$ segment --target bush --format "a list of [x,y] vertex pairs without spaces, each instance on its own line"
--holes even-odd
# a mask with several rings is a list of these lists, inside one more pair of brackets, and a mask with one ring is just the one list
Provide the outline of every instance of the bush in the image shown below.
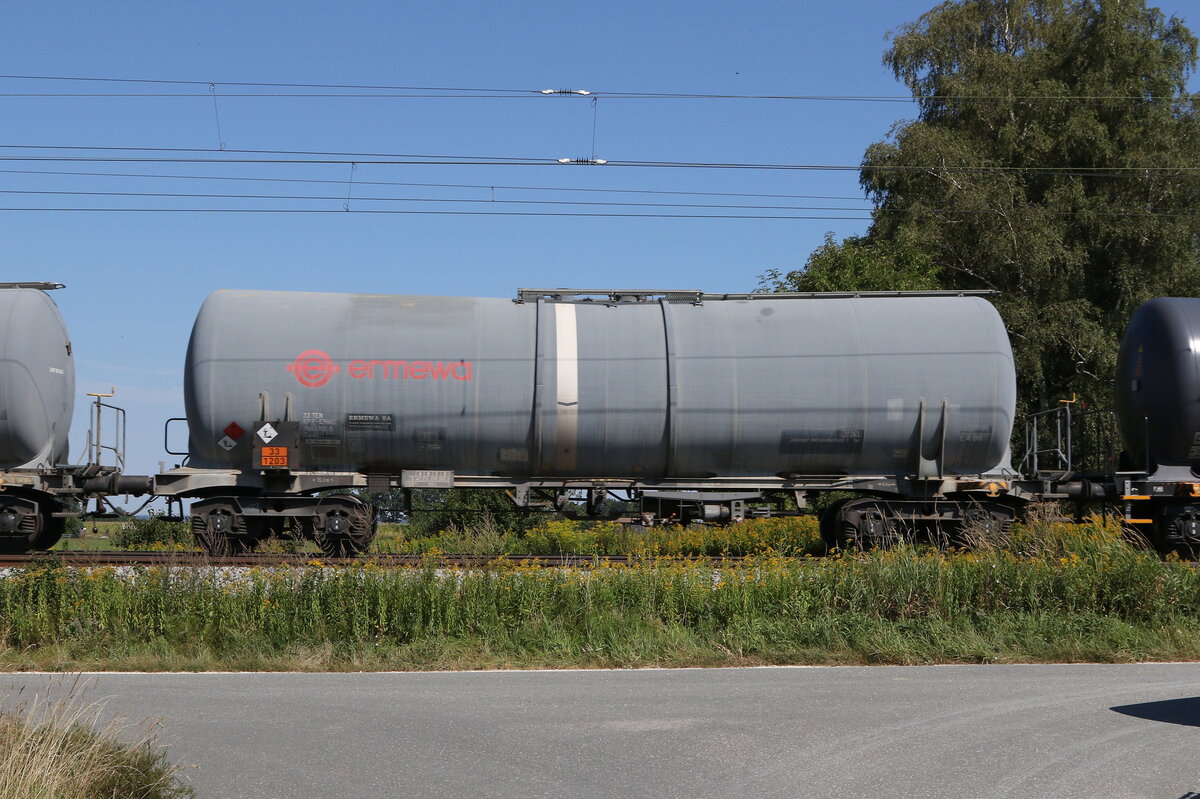
[[455,488],[446,490],[420,489],[412,491],[412,512],[408,514],[406,525],[408,537],[414,539],[429,538],[442,534],[468,530],[483,523],[501,534],[518,534],[535,522],[538,515],[518,508],[502,489],[489,489]]
[[633,554],[655,556],[703,556],[772,554],[795,556],[824,554],[816,517],[801,516],[766,519],[754,519],[727,525],[668,526],[639,529],[611,522],[585,522],[570,520],[549,520],[526,532],[514,553],[527,554],[557,554],[604,555]]
[[169,519],[163,516],[152,515],[145,519],[132,519],[111,536],[112,543],[119,548],[133,550],[172,549],[189,549],[193,547],[193,538],[190,526],[187,522]]
[[520,535],[502,530],[489,518],[476,519],[472,525],[460,528],[452,527],[436,535],[424,536],[412,525],[385,526],[377,543],[377,552],[423,553],[433,551],[458,554],[537,555],[550,554],[600,555],[693,556],[749,555],[770,553],[787,556],[821,555],[825,552],[815,516],[806,516],[751,520],[729,525],[694,525],[685,527],[673,525],[644,529],[607,521],[572,520],[542,515],[542,521]]

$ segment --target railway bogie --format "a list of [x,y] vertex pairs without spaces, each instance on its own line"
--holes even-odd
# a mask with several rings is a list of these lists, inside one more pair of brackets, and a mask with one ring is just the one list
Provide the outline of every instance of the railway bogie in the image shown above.
[[1011,504],[973,499],[918,500],[871,497],[858,497],[839,501],[826,508],[819,522],[822,537],[828,547],[842,550],[887,548],[902,542],[922,542],[944,547],[974,548],[983,545],[1002,545],[1018,511]]
[[1145,543],[1164,553],[1174,552],[1183,557],[1194,558],[1200,554],[1200,478],[1186,482],[1172,482],[1150,479],[1140,474],[1137,479],[1123,479],[1119,481],[1119,506],[1123,520],[1128,528],[1136,531]]
[[1200,550],[1200,504],[1188,504],[1163,507],[1160,512],[1160,517],[1157,521],[1158,531],[1156,543],[1159,549],[1174,551],[1189,558],[1194,558]]
[[314,541],[325,555],[332,557],[356,555],[364,551],[375,537],[377,527],[375,507],[354,496],[344,494],[319,497],[288,495],[265,495],[207,498],[191,504],[191,525],[196,542],[206,552],[213,555],[226,555],[252,551],[263,541],[272,537]]

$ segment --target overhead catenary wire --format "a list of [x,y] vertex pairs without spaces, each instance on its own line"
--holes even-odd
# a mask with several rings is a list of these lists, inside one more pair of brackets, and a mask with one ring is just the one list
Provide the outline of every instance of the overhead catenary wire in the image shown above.
[[[560,158],[445,154],[424,154],[255,149],[233,149],[217,150],[208,148],[72,145],[9,145],[0,145],[2,151],[23,150],[152,153],[202,153],[216,156],[235,155],[310,156],[303,158],[258,158],[157,156],[29,155],[0,155],[0,161],[134,163],[333,164],[472,166],[561,166],[580,164],[580,160],[565,161]],[[1085,176],[1108,176],[1193,173],[1200,173],[1200,166],[1111,166],[1101,167],[977,165],[906,165],[871,165],[870,170],[887,171],[950,173],[1056,173]],[[861,171],[863,164],[830,164],[664,161],[606,159],[604,167],[792,171]]]
[[[231,92],[221,94],[221,98],[288,98],[311,99],[321,98],[334,99],[536,99],[536,95],[493,95],[393,93],[281,93]],[[210,94],[199,92],[150,93],[146,92],[105,93],[66,93],[0,92],[0,97],[17,99],[24,98],[207,98]]]
[[[0,150],[31,150],[121,152],[188,153],[279,155],[353,157],[360,159],[375,158],[400,158],[453,159],[484,162],[491,161],[521,162],[559,164],[556,158],[517,156],[503,156],[366,152],[304,150],[252,149],[247,148],[220,150],[211,148],[95,145],[54,145],[0,144]],[[333,161],[333,163],[351,163],[340,161]],[[289,163],[292,159],[280,159]]]
[[[197,208],[159,207],[67,207],[45,206],[0,207],[0,212],[64,212],[139,213],[305,214],[346,213],[385,215],[544,217],[698,219],[751,220],[817,220],[870,221],[874,216],[865,210],[862,215],[730,214],[686,213],[658,213],[523,211],[482,211],[439,209],[388,209],[360,208],[318,209],[294,208],[235,208],[219,207]],[[1200,215],[1195,213],[1186,214],[1126,212],[1053,212],[1051,216],[1084,216],[1138,218],[1193,218]],[[974,215],[1000,212],[998,210],[914,209],[906,213],[956,215]],[[423,202],[465,202],[460,200],[453,201],[423,200]],[[492,204],[485,200],[474,200],[475,203]],[[531,203],[545,205],[553,205],[561,203]]]
[[135,207],[49,207],[16,206],[12,207],[0,207],[0,212],[86,212],[109,213],[248,213],[271,214],[359,214],[386,215],[542,217],[645,218],[697,219],[794,220],[869,220],[871,216],[775,215],[690,214],[584,212],[482,211],[392,209],[353,209],[349,211],[341,209],[247,208],[157,208]]
[[[465,188],[495,190],[565,192],[727,197],[832,200],[854,201],[863,200],[861,196],[697,191],[548,186],[390,181],[373,181],[355,180],[357,185],[418,187],[435,188]],[[11,174],[138,178],[281,183],[330,184],[344,185],[346,181],[329,179],[199,175],[148,173],[43,170],[27,170],[0,168],[0,173]]]
[[[1029,95],[930,96],[917,98],[905,96],[798,95],[793,96],[747,95],[623,93],[609,93],[595,92],[590,99],[629,100],[664,100],[679,99],[702,100],[773,100],[910,104],[934,100],[946,102],[989,102],[1009,101],[1019,103],[1054,102],[1181,102],[1177,97],[1148,98],[1135,96]],[[445,99],[453,100],[474,99],[498,100],[507,99],[531,100],[539,98],[537,94],[466,94],[379,92],[229,92],[221,94],[221,98],[246,99],[408,99],[416,100]],[[201,92],[0,92],[0,98],[24,99],[185,99],[208,98],[210,94]]]
[[[871,209],[819,206],[677,203],[518,199],[354,196],[354,202],[387,202],[542,205],[577,206],[695,208],[704,209],[789,210],[806,210],[864,212]],[[92,191],[0,189],[0,195],[28,195],[165,198],[180,199],[211,199],[333,201],[349,202],[350,196],[318,195],[193,193]]]
[[467,91],[484,93],[526,91],[540,95],[542,90],[524,90],[472,87],[423,87],[369,84],[274,82],[252,82],[246,81],[132,78],[84,76],[8,75],[0,75],[0,79],[23,80],[95,82],[167,85],[183,85],[206,86],[212,83],[227,86],[293,88],[359,89],[368,90],[405,91],[409,90],[454,92]]
[[[371,202],[512,205],[564,206],[585,207],[633,207],[732,210],[794,210],[869,213],[874,209],[818,206],[634,202],[475,198],[389,197],[359,197],[354,197],[355,202]],[[135,197],[171,199],[293,200],[298,201],[343,201],[348,204],[350,198],[331,195],[300,195],[91,191],[0,189],[0,195]],[[1187,218],[1200,216],[1200,212],[1186,213],[1173,213],[1149,211],[1048,211],[1042,207],[1017,205],[1001,209],[924,208],[920,209],[891,209],[893,213],[961,215],[993,214],[1002,211],[1034,211],[1061,217],[1086,216],[1095,217],[1144,218]]]
[[[460,98],[481,99],[487,97],[525,98],[575,96],[585,98],[602,96],[613,99],[658,99],[856,102],[911,103],[917,101],[952,101],[995,102],[1002,99],[1023,102],[1083,101],[1176,102],[1182,99],[1173,95],[1157,97],[1143,95],[1086,95],[1068,94],[1034,95],[932,95],[915,98],[909,95],[799,94],[746,94],[722,92],[677,92],[589,89],[585,91],[541,88],[463,87],[363,84],[166,79],[82,76],[60,76],[7,74],[0,76],[1,80],[107,83],[206,87],[210,85],[251,88],[344,90],[341,94],[328,91],[320,93],[264,92],[222,93],[222,97],[303,97]],[[75,93],[7,93],[0,96],[57,97],[152,97],[207,96],[207,92],[183,93]],[[372,95],[361,92],[387,92]]]

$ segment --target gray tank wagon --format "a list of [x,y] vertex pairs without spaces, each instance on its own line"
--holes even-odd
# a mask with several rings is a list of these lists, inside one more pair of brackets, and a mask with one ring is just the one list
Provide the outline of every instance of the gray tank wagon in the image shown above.
[[[954,524],[980,512],[999,525],[1012,517],[1007,451],[1015,408],[1015,375],[1007,334],[997,311],[982,297],[963,293],[808,295],[716,295],[699,292],[523,290],[515,300],[500,299],[223,290],[210,295],[199,312],[186,356],[185,387],[190,456],[186,466],[156,478],[156,493],[195,497],[192,522],[199,538],[213,549],[240,548],[284,524],[317,538],[331,551],[357,550],[371,537],[373,514],[356,499],[306,496],[329,488],[505,487],[521,505],[585,490],[594,511],[607,493],[666,491],[702,517],[727,518],[730,492],[791,491],[801,505],[813,491],[848,490],[874,495],[837,506],[822,523],[833,544],[895,536],[897,524]],[[702,501],[708,491],[725,493],[717,504]]]
[[58,307],[45,291],[62,288],[61,283],[0,283],[0,453],[0,551],[19,551],[48,548],[58,541],[64,531],[66,517],[79,514],[68,509],[68,503],[111,493],[143,493],[150,488],[150,478],[124,479],[118,469],[94,464],[68,465],[68,439],[74,409],[75,373],[70,339]]

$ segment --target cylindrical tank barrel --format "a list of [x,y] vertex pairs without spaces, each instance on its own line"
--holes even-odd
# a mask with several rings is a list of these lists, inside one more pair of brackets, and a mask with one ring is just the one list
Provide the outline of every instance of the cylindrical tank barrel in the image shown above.
[[43,467],[66,463],[68,455],[68,438],[73,410],[75,373],[69,338],[59,310],[49,295],[39,290],[16,288],[0,288],[0,386],[0,468]]
[[1119,433],[1134,468],[1143,467],[1148,454],[1152,466],[1200,466],[1200,298],[1155,298],[1141,305],[1134,313],[1126,330],[1118,357],[1114,395]]
[[198,315],[186,359],[185,390],[193,466],[249,467],[251,425],[289,415],[300,424],[301,469],[397,474],[402,469],[448,469],[462,475],[498,475],[516,479],[604,477],[645,480],[792,475],[887,475],[915,473],[920,459],[937,452],[941,471],[948,475],[985,473],[1003,463],[1013,421],[1016,389],[1012,355],[1003,324],[992,306],[979,297],[925,296],[602,302],[234,291],[212,293]]

